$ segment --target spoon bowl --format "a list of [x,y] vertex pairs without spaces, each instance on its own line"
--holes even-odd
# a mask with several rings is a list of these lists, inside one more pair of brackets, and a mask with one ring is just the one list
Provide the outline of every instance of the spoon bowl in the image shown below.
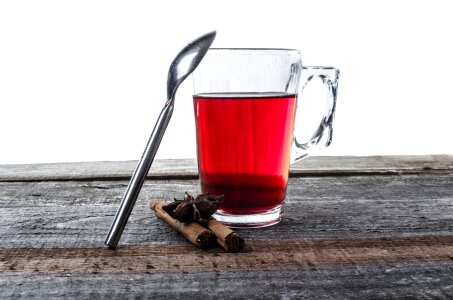
[[215,31],[206,34],[202,36],[185,46],[178,54],[174,59],[170,66],[168,74],[167,85],[167,99],[173,99],[177,89],[182,82],[194,71],[201,61],[205,55],[213,41],[216,35]]

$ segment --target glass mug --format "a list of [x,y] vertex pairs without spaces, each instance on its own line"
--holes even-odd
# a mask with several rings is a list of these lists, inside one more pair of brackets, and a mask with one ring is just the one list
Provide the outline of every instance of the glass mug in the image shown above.
[[[315,148],[322,148],[330,145],[332,134],[332,125],[336,102],[337,85],[339,70],[332,67],[303,67],[300,52],[296,50],[286,49],[259,49],[211,48],[193,74],[194,90],[193,98],[196,130],[197,154],[200,183],[202,192],[224,196],[224,200],[214,217],[219,221],[231,227],[263,227],[278,223],[282,217],[290,164],[304,158]],[[328,92],[326,109],[320,124],[310,140],[305,143],[299,142],[294,134],[297,102],[304,87],[314,78],[321,79]],[[300,81],[303,85],[299,92]]]

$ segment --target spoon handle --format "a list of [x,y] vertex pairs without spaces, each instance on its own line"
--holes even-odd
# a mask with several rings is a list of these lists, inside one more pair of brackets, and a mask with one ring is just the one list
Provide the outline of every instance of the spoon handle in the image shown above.
[[157,121],[141,158],[133,174],[111,227],[105,242],[106,245],[112,248],[116,248],[129,217],[137,199],[143,184],[149,171],[165,131],[173,113],[174,103],[173,99],[169,99],[162,110]]

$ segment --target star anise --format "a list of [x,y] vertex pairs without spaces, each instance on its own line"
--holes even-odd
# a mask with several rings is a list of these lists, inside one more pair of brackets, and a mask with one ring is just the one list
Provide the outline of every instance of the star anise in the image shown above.
[[186,192],[183,200],[174,199],[174,202],[168,204],[162,207],[169,215],[178,220],[184,223],[197,222],[209,219],[210,216],[216,212],[219,206],[224,199],[224,195],[219,196],[208,194],[200,194],[194,198],[192,195]]

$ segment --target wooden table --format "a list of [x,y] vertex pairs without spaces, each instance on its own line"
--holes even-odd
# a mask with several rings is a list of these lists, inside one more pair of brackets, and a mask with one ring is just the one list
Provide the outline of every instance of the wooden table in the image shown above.
[[106,249],[103,243],[136,162],[105,162],[0,166],[0,298],[107,298],[222,299],[229,298],[244,299],[327,299],[422,298],[453,299],[453,155],[429,156],[343,157],[313,157],[293,166],[287,192],[286,219],[276,226],[260,229],[238,230],[247,242],[246,251],[237,254],[226,253],[220,248],[201,250],[194,247],[153,215],[147,207],[148,200],[154,198],[170,200],[186,191],[198,193],[196,165],[194,160],[157,161],[140,195],[117,250]]

